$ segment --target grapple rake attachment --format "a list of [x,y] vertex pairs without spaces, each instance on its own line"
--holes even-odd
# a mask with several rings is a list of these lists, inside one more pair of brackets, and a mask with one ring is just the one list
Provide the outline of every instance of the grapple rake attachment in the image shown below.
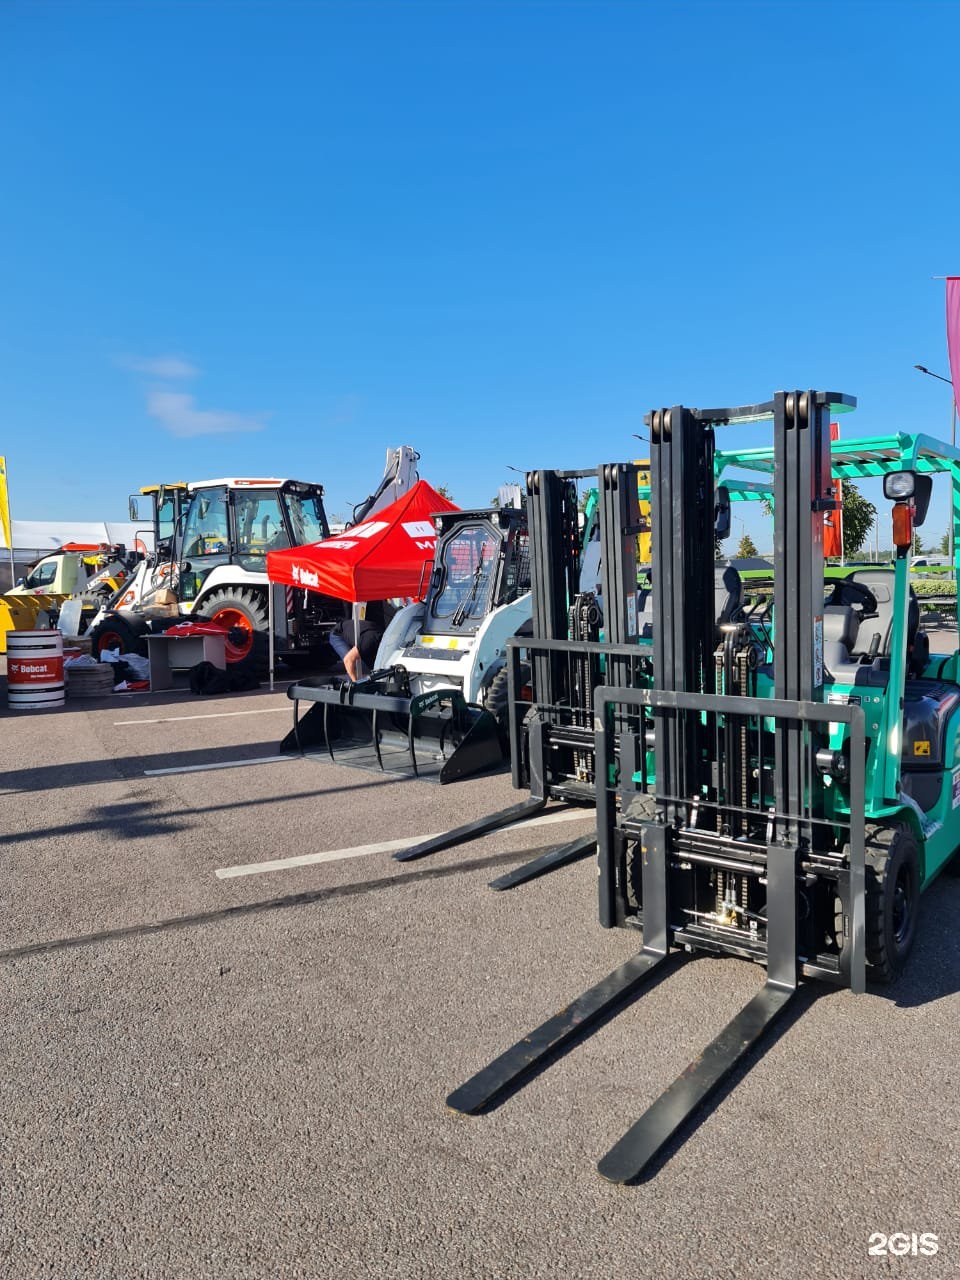
[[[411,696],[398,691],[398,681],[392,671],[382,671],[361,682],[334,685],[306,680],[289,686],[288,695],[294,703],[294,726],[281,745],[281,751],[300,752],[326,751],[333,763],[409,778],[446,783],[494,768],[503,760],[496,720],[487,710],[468,704],[460,690],[452,688]],[[312,704],[301,717],[299,705],[303,700]]]

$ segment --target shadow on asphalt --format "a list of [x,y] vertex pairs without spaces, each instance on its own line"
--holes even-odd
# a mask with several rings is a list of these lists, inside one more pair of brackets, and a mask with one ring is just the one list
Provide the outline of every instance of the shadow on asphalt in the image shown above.
[[[205,816],[216,813],[283,803],[303,799],[316,799],[318,790],[286,792],[272,796],[214,804],[205,803],[202,808],[176,813],[162,807],[162,800],[131,801],[105,805],[90,810],[90,817],[86,820],[58,826],[46,825],[37,829],[0,833],[0,847],[26,844],[38,840],[46,840],[121,826],[124,838],[142,838],[176,833],[190,828],[189,818],[201,814]],[[353,782],[334,788],[324,788],[324,794],[341,794],[391,785],[396,780],[391,777],[378,777],[362,782]]]
[[66,836],[103,831],[112,827],[121,828],[124,839],[134,839],[173,834],[188,829],[188,823],[183,820],[183,816],[166,810],[158,811],[159,801],[131,801],[98,807],[91,810],[89,819],[58,826],[45,825],[37,830],[19,830],[0,834],[0,848],[26,844],[39,840],[59,839]]
[[[90,785],[140,778],[149,770],[172,769],[187,769],[197,765],[224,765],[236,761],[251,762],[280,755],[278,737],[264,742],[239,744],[215,748],[207,747],[189,751],[181,750],[160,754],[140,754],[3,771],[0,795],[7,795]],[[331,763],[327,755],[312,753],[304,757],[297,754],[286,754],[276,764],[307,759],[323,764]],[[372,785],[379,785],[382,780],[378,778]],[[338,789],[330,787],[324,791]]]
[[[5,771],[0,777],[0,796],[23,794],[142,778],[149,770],[184,770],[199,766],[232,765],[236,762],[253,763],[268,757],[276,764],[306,760],[325,766],[336,763],[340,769],[350,767],[331,760],[329,754],[319,749],[302,755],[296,752],[280,752],[280,738],[274,738],[263,742],[238,744],[215,748],[207,747],[188,751],[179,750],[162,754],[139,754]],[[369,783],[319,788],[325,793],[353,790],[360,786],[376,786],[399,781],[414,780],[407,771],[371,771],[353,768],[352,774],[367,773],[373,780]],[[485,772],[483,776],[508,772],[509,764],[500,764]]]
[[42,941],[0,951],[0,961],[10,960],[117,940],[167,932],[279,910],[317,904],[330,900],[358,896],[424,881],[442,879],[467,872],[495,868],[534,854],[548,852],[546,847],[540,850],[514,851],[461,862],[451,866],[426,868],[411,872],[317,890],[311,890],[169,919],[117,928],[88,934]]

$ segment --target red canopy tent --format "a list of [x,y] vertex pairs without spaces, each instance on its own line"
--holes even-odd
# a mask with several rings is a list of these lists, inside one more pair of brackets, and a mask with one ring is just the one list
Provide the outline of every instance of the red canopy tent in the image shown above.
[[267,572],[269,581],[315,591],[353,602],[403,597],[419,598],[427,587],[424,565],[434,557],[436,537],[431,514],[460,509],[421,479],[397,501],[343,533],[320,542],[267,553]]

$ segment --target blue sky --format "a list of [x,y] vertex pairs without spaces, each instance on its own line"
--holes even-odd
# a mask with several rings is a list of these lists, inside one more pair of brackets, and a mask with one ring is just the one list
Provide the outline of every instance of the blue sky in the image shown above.
[[637,455],[644,412],[657,404],[742,404],[797,385],[845,391],[860,398],[844,434],[916,429],[950,433],[950,388],[914,371],[915,362],[947,373],[942,275],[959,273],[955,64],[960,8],[951,4],[443,3],[30,3],[0,3],[0,452],[8,457],[12,514],[23,519],[123,519],[127,494],[149,481],[277,473],[325,483],[330,516],[348,511],[379,479],[386,447],[407,442],[421,451],[421,473],[464,505],[485,504],[516,467],[584,467]]

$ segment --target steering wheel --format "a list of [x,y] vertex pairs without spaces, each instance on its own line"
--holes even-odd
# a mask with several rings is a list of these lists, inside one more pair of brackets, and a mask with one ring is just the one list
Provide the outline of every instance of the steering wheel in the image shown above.
[[825,606],[835,605],[848,606],[858,611],[860,622],[866,616],[877,613],[877,600],[875,594],[864,584],[847,578],[835,580],[831,594],[825,600]]

